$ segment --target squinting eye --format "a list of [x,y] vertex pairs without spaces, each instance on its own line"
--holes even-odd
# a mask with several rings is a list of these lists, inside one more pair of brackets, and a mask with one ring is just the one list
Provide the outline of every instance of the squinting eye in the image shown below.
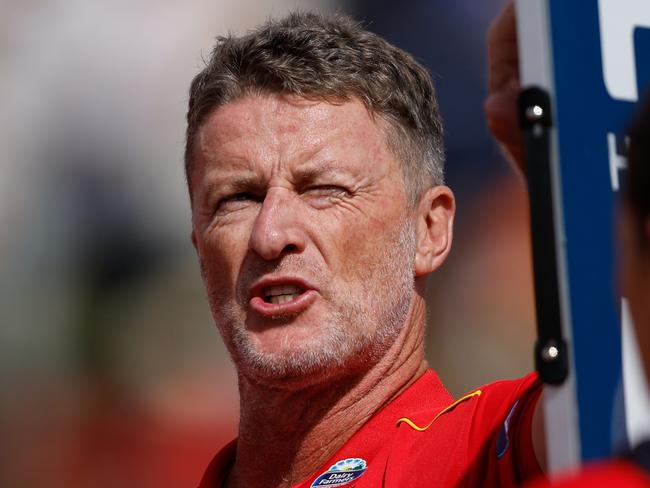
[[253,200],[254,198],[253,194],[247,193],[238,193],[236,194],[231,196],[227,198],[227,200],[232,201],[240,201]]
[[305,191],[310,195],[320,197],[334,197],[345,196],[350,193],[344,188],[339,186],[331,185],[322,185],[309,188]]
[[235,210],[246,207],[250,203],[260,201],[259,197],[251,193],[243,192],[234,194],[221,198],[217,204],[216,211],[230,211]]

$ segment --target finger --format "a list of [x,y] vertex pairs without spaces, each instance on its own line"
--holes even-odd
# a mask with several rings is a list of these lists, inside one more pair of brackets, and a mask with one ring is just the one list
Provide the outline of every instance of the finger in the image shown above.
[[506,157],[519,171],[525,172],[525,167],[523,141],[521,133],[518,126],[517,111],[517,92],[502,92],[491,95],[486,99],[484,106],[488,127],[503,149]]
[[498,90],[511,79],[519,79],[517,43],[517,37],[514,5],[512,1],[508,1],[503,8],[499,15],[492,24],[488,31],[487,41],[488,53],[488,89],[490,93]]

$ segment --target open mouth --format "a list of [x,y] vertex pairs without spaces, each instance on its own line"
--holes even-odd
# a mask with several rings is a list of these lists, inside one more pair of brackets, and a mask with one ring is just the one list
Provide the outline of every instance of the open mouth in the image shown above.
[[281,304],[289,302],[299,297],[304,291],[301,287],[294,285],[289,284],[285,285],[275,285],[262,288],[262,297],[266,303],[277,304]]
[[273,319],[295,317],[305,311],[315,303],[320,295],[317,289],[308,282],[298,277],[286,276],[274,276],[261,279],[250,288],[249,303],[252,312],[266,319]]

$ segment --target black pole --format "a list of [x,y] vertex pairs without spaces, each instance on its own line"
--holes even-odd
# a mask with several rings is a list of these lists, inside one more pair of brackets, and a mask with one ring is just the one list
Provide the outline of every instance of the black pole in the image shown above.
[[529,198],[536,311],[538,337],[535,346],[535,366],[543,383],[557,385],[563,383],[568,373],[568,349],[562,333],[561,313],[556,245],[556,232],[553,208],[553,195],[550,134],[552,123],[550,98],[544,89],[532,87],[523,91],[519,98],[519,122],[523,133]]

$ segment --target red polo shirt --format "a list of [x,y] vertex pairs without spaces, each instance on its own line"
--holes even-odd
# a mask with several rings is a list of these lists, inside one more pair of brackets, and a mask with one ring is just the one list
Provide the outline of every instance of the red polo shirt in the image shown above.
[[[516,486],[541,472],[533,451],[531,433],[533,410],[541,389],[541,384],[533,373],[519,380],[494,382],[454,401],[432,369],[428,371],[388,405],[378,412],[351,437],[322,467],[293,488],[330,487],[345,486],[359,488],[382,487],[388,488],[451,487],[505,487]],[[236,440],[228,445],[213,459],[204,476],[199,488],[220,488],[235,459]]]
[[632,488],[650,488],[650,477],[644,471],[634,464],[630,462],[622,460],[615,460],[594,465],[587,467],[578,475],[559,478],[553,482],[545,480],[540,480],[527,486],[527,488],[615,488],[619,487]]

